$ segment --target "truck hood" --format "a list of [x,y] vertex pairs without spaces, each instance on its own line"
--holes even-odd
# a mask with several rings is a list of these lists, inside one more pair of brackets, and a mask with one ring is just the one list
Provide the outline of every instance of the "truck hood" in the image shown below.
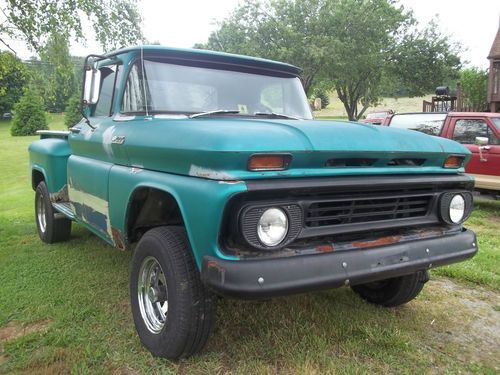
[[[352,122],[305,120],[278,120],[234,118],[218,118],[179,119],[154,119],[141,124],[134,121],[129,125],[148,127],[137,137],[128,137],[125,143],[130,164],[142,168],[220,180],[232,180],[278,177],[319,176],[365,174],[422,173],[457,173],[457,170],[449,170],[441,168],[445,160],[450,154],[463,154],[468,159],[470,152],[460,144],[443,138],[429,136],[419,132]],[[252,172],[247,170],[248,158],[255,153],[269,153],[273,152],[290,153],[293,159],[289,169],[285,171],[263,172]],[[419,165],[394,165],[393,159],[418,159]],[[346,166],[329,167],[330,160],[350,160]],[[371,164],[368,168],[365,162],[357,167],[355,159],[370,159]],[[119,136],[121,124],[117,124],[113,133]]]

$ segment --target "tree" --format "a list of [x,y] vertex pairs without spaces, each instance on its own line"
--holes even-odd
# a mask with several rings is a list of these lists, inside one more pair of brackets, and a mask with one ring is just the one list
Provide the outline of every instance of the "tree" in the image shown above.
[[35,88],[29,86],[20,100],[15,106],[14,111],[14,118],[10,133],[15,136],[35,135],[37,130],[48,129],[47,122],[42,101],[40,95]]
[[75,68],[69,52],[69,42],[64,36],[55,34],[50,37],[45,48],[40,52],[42,65],[46,72],[45,79],[47,87],[45,93],[45,101],[46,109],[50,112],[63,112],[69,98],[73,95],[76,90],[76,85],[74,71]]
[[84,62],[84,58],[80,57],[70,56],[67,42],[64,38],[56,36],[50,38],[46,47],[40,53],[40,58],[36,57],[32,57],[28,60],[24,62],[29,79],[30,85],[36,87],[42,98],[45,110],[49,112],[63,112],[69,98],[81,88],[82,78],[82,70]]
[[[206,44],[195,46],[211,49],[252,55],[284,61],[303,68],[302,81],[307,95],[317,86],[326,84],[335,89],[351,120],[359,119],[368,107],[378,101],[382,88],[406,86],[405,90],[415,95],[438,85],[459,69],[460,63],[455,46],[450,43],[447,37],[441,35],[435,23],[431,23],[425,30],[419,32],[412,14],[392,0],[286,0],[264,1],[252,0],[241,5],[227,18],[219,22],[218,29],[211,34]],[[413,78],[418,76],[418,82]]]
[[104,49],[112,49],[142,40],[142,34],[140,26],[141,18],[136,5],[136,0],[77,0],[72,1],[56,0],[39,0],[35,1],[15,0],[10,0],[3,3],[2,12],[7,19],[0,24],[0,42],[8,46],[3,36],[16,37],[22,37],[35,51],[40,51],[46,43],[48,35],[59,35],[67,37],[72,35],[78,40],[87,39],[82,30],[81,17],[86,16],[94,27],[96,38]]
[[404,88],[408,96],[422,96],[434,91],[437,86],[441,86],[446,82],[457,79],[461,66],[459,51],[460,46],[451,42],[448,36],[440,34],[437,22],[433,19],[424,30],[417,30],[413,28],[403,36],[394,47],[388,51],[388,69],[389,76],[395,83],[398,89]]
[[458,45],[452,43],[448,37],[440,33],[436,22],[431,22],[421,31],[411,12],[406,11],[403,7],[397,7],[393,1],[385,0],[331,0],[329,4],[330,10],[326,12],[330,24],[329,33],[336,42],[332,46],[331,53],[332,59],[325,69],[324,79],[331,82],[344,106],[350,120],[357,120],[363,115],[368,107],[378,103],[383,90],[395,96],[402,92],[409,96],[420,96],[432,91],[444,82],[456,77],[461,64],[458,54]]
[[263,2],[256,0],[250,0],[241,4],[227,19],[220,22],[217,30],[210,35],[207,44],[196,44],[195,48],[201,48],[256,56],[288,62],[303,68],[301,77],[306,94],[310,94],[316,76],[327,60],[327,49],[328,37],[324,36],[321,14],[325,0],[280,0],[269,2]]
[[25,63],[28,79],[28,85],[36,88],[37,92],[40,96],[44,106],[44,110],[47,111],[48,107],[49,87],[49,81],[48,77],[52,74],[51,66],[48,64],[43,62],[37,57],[32,56],[30,59],[23,62]]
[[345,0],[343,1],[329,1],[324,12],[325,23],[330,25],[327,31],[334,42],[329,47],[331,58],[329,63],[324,67],[323,78],[332,84],[344,106],[350,120],[356,120],[360,118],[369,106],[378,103],[381,79],[387,63],[387,51],[395,42],[396,37],[407,24],[410,16],[401,8],[397,8],[390,2],[386,0]]
[[486,71],[476,68],[469,68],[461,71],[460,76],[460,82],[462,86],[462,91],[464,95],[464,104],[469,107],[473,111],[484,111],[488,107],[487,98],[487,85],[488,75]]
[[27,79],[26,70],[22,62],[11,53],[4,51],[0,53],[0,114],[11,111],[15,103],[17,103],[23,94],[23,89]]
[[68,101],[65,111],[65,125],[69,128],[75,125],[80,122],[83,116],[82,115],[80,105],[81,101],[80,94],[76,93]]

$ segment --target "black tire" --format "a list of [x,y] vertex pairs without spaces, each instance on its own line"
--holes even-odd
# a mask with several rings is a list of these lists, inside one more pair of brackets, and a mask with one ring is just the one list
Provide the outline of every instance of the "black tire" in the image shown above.
[[429,272],[424,270],[413,274],[385,280],[364,284],[352,286],[352,290],[362,297],[362,298],[371,303],[381,305],[387,307],[395,307],[406,303],[414,299],[421,291],[426,283],[429,279]]
[[41,240],[47,243],[52,243],[66,241],[70,238],[71,232],[71,220],[64,217],[55,217],[58,216],[62,216],[62,214],[56,212],[54,209],[50,200],[50,196],[46,185],[44,181],[41,181],[38,185],[35,192],[35,218],[38,234]]
[[[215,318],[216,298],[204,285],[201,281],[184,228],[178,227],[157,227],[146,232],[137,245],[133,257],[131,271],[130,286],[132,314],[137,332],[144,346],[155,356],[171,359],[175,359],[188,357],[202,350],[210,335]],[[151,305],[154,313],[149,315],[145,312]],[[165,299],[168,308],[166,312],[160,313],[160,309],[164,309]],[[156,291],[145,293],[146,289]]]

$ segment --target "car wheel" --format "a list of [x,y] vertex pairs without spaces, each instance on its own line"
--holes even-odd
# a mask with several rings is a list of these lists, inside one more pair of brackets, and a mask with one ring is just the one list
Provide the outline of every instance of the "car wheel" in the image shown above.
[[209,338],[215,317],[216,298],[204,285],[201,281],[184,228],[178,227],[157,227],[146,232],[139,242],[135,250],[132,262],[130,284],[132,314],[137,332],[143,344],[153,355],[170,359],[176,359],[189,356],[198,352],[203,348]]
[[50,200],[50,196],[46,185],[44,181],[43,181],[38,184],[35,193],[35,219],[39,236],[41,240],[47,243],[54,243],[69,240],[71,233],[71,220],[64,217],[56,217],[56,212],[54,209]]
[[395,307],[406,303],[412,300],[420,293],[423,288],[425,283],[429,280],[429,275],[428,271],[419,271],[419,272],[409,275],[379,281],[370,283],[352,286],[352,290],[362,297],[362,298],[371,303],[381,305],[387,307]]

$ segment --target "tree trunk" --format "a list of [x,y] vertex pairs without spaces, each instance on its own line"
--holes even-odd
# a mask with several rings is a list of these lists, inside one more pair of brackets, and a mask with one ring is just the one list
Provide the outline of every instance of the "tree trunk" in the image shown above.
[[353,102],[352,98],[349,94],[348,88],[344,86],[341,86],[336,88],[337,94],[339,99],[343,104],[348,116],[349,121],[356,121],[355,115],[357,110],[357,101]]
[[368,107],[369,107],[369,103],[365,102],[362,109],[357,116],[356,120],[360,120],[358,119],[361,118],[365,112]]
[[355,109],[350,105],[351,104],[347,101],[343,103],[347,113],[349,121],[355,121]]

